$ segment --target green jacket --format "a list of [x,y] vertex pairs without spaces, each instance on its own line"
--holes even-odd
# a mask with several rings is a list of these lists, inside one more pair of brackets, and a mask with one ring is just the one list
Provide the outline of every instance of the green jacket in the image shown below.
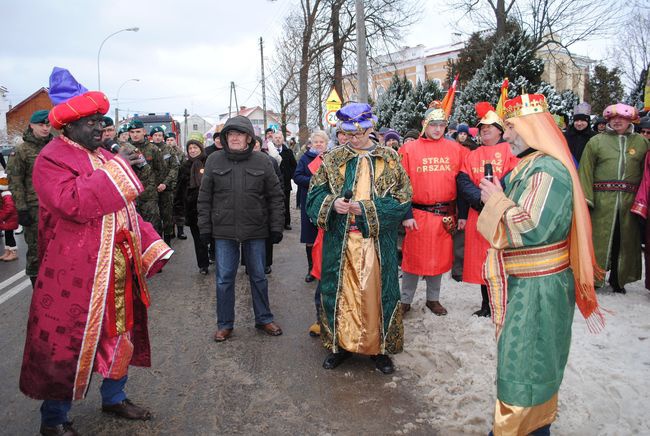
[[[593,242],[597,263],[605,270],[611,270],[610,254],[613,241],[614,227],[617,216],[620,227],[620,245],[618,266],[619,286],[639,280],[641,276],[641,238],[640,229],[636,218],[631,212],[636,193],[634,187],[639,185],[643,174],[645,156],[649,146],[648,141],[639,134],[633,133],[618,135],[611,130],[606,133],[596,135],[589,140],[582,155],[579,168],[580,181],[591,213]],[[627,190],[603,187],[594,190],[594,184],[601,182],[624,182]],[[595,285],[601,286],[602,282]]]
[[45,145],[52,140],[53,135],[40,139],[35,137],[32,130],[28,127],[23,136],[23,143],[19,144],[11,154],[7,164],[7,173],[9,181],[9,188],[12,194],[17,210],[25,210],[31,207],[38,207],[38,198],[34,190],[32,182],[32,174],[35,161],[38,155]]

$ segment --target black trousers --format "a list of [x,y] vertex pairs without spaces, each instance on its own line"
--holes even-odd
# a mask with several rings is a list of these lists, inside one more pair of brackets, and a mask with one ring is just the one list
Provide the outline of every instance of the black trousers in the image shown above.
[[200,235],[198,225],[195,223],[189,226],[193,240],[197,262],[198,268],[207,268],[209,265],[209,257],[208,246],[202,243],[200,239]]
[[614,229],[611,249],[610,256],[610,271],[609,282],[612,287],[616,289],[622,288],[624,286],[619,285],[618,274],[618,268],[620,249],[620,240],[621,236],[620,231],[620,222],[617,215],[615,224]]
[[290,190],[284,192],[285,196],[284,198],[285,214],[285,226],[290,224],[291,220],[290,209],[290,197],[291,191]]

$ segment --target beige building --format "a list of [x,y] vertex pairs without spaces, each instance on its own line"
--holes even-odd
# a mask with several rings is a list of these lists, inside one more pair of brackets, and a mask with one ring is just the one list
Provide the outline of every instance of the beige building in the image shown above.
[[[386,91],[394,74],[405,76],[415,86],[418,81],[432,80],[438,82],[442,88],[446,89],[447,62],[457,58],[459,53],[464,46],[464,41],[455,44],[433,47],[427,47],[420,45],[413,47],[406,47],[399,51],[376,58],[369,65],[370,74],[369,93],[374,101]],[[538,52],[538,57],[544,61],[544,72],[542,76],[542,80],[553,85],[558,91],[571,90],[577,94],[582,102],[588,96],[586,91],[589,73],[589,68],[596,62],[586,57],[573,55],[573,63],[567,54],[555,48],[548,46]],[[348,76],[344,82],[344,101],[357,101],[357,95],[356,76]]]

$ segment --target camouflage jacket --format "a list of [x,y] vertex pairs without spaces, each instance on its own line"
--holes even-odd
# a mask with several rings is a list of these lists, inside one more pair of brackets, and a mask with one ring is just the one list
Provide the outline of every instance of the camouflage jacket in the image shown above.
[[35,137],[30,127],[28,127],[23,136],[24,142],[18,145],[10,155],[7,165],[7,173],[9,181],[9,188],[12,194],[17,210],[25,210],[31,207],[38,207],[38,197],[33,187],[32,178],[32,173],[35,161],[39,153],[44,147],[53,137],[50,133],[48,137],[41,139]]
[[160,183],[166,184],[165,192],[173,192],[175,188],[180,164],[176,151],[173,147],[164,142],[159,145],[153,145],[158,147],[163,161],[163,169],[161,175],[161,179]]

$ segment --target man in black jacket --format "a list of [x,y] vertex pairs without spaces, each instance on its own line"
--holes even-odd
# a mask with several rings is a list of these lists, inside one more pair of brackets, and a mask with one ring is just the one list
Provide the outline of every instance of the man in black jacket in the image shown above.
[[279,165],[284,179],[284,228],[287,230],[291,230],[290,221],[290,195],[292,188],[292,180],[297,164],[293,151],[286,146],[282,132],[277,132],[273,134],[272,140],[278,152],[282,158],[282,163]]
[[214,336],[214,341],[223,342],[231,336],[234,324],[235,282],[240,253],[239,248],[241,243],[248,270],[255,318],[255,327],[272,336],[279,336],[283,332],[274,321],[269,305],[267,280],[264,272],[265,264],[265,239],[270,237],[275,244],[281,242],[284,217],[282,205],[283,195],[279,180],[268,157],[260,153],[254,153],[254,130],[250,120],[242,116],[237,116],[227,121],[220,135],[223,150],[212,153],[207,160],[197,202],[198,216],[198,225],[202,241],[207,244],[211,239],[216,239],[217,311],[217,330]]

